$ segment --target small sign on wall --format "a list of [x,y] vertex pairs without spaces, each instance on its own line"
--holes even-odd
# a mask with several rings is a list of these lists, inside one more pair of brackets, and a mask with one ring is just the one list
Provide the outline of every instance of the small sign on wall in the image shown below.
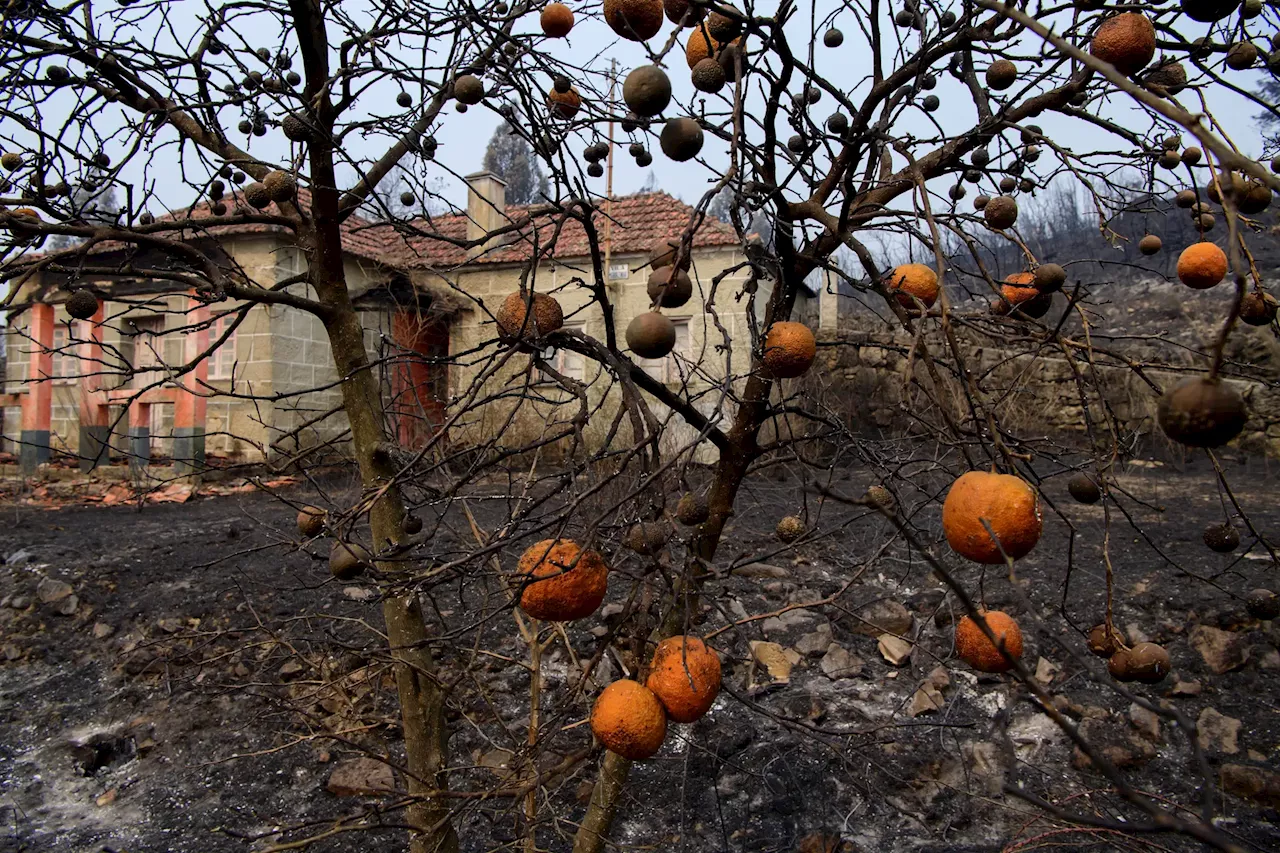
[[630,277],[631,272],[629,264],[625,263],[609,265],[607,277],[609,281],[624,280]]

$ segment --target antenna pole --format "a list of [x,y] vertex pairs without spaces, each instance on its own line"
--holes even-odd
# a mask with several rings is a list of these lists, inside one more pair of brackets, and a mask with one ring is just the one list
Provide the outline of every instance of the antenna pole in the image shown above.
[[[606,172],[606,191],[605,210],[606,214],[604,244],[605,252],[605,276],[607,285],[609,273],[611,258],[613,175],[614,171],[614,123],[611,112],[607,133],[608,150]],[[611,59],[610,72],[609,102],[611,106],[614,98],[616,83],[616,60]]]

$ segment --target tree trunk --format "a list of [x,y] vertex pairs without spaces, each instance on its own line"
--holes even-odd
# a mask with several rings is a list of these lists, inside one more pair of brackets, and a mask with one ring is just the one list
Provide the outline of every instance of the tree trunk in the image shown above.
[[[309,220],[299,227],[299,241],[308,258],[308,278],[326,312],[323,319],[338,374],[354,452],[365,490],[377,490],[379,496],[369,511],[375,553],[403,539],[404,503],[391,462],[375,455],[375,448],[386,439],[381,394],[364,345],[364,331],[348,292],[343,258],[342,221],[332,139],[334,108],[329,98],[329,51],[324,12],[319,0],[289,0],[305,72],[304,102],[310,106],[321,131],[309,143],[312,200]],[[410,853],[457,853],[458,843],[446,801],[429,793],[447,788],[444,693],[435,674],[427,633],[415,591],[390,596],[384,605],[384,615],[401,708],[409,793],[420,796],[407,810],[406,821],[412,827]]]

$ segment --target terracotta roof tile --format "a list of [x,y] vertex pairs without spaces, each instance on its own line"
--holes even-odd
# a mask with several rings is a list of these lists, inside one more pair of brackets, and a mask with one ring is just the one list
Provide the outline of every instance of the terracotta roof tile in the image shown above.
[[[465,214],[449,214],[415,221],[417,233],[405,235],[393,225],[351,215],[341,227],[346,252],[394,268],[452,268],[467,263],[466,251],[449,240],[465,240],[468,220]],[[661,191],[614,198],[612,205],[612,254],[645,253],[660,239],[676,240],[688,225],[694,208]],[[554,233],[557,217],[545,216],[538,219],[535,230],[526,224],[509,242],[473,259],[472,263],[519,263],[527,260],[537,244],[545,256],[565,259],[587,257],[590,252],[586,232],[576,220],[566,220],[553,249],[545,245]],[[276,233],[287,236],[287,228],[269,223],[248,222],[213,226],[204,230],[191,229],[182,234],[187,239]],[[693,238],[694,247],[730,246],[739,244],[733,228],[708,216]],[[203,219],[211,216],[210,203],[204,202],[194,207],[161,215],[158,219]],[[600,241],[604,238],[607,217],[599,210],[594,217]],[[95,253],[119,249],[122,244],[106,241],[95,247]],[[511,219],[518,220],[527,212],[527,207],[512,207],[506,211]],[[304,208],[309,202],[309,191],[299,188],[298,201]],[[238,198],[233,194],[224,201],[233,210]],[[273,204],[261,212],[278,215],[280,210]]]
[[[692,207],[663,192],[651,192],[613,198],[611,209],[611,250],[613,254],[646,253],[660,239],[677,240],[687,227],[695,211]],[[462,214],[434,217],[414,223],[420,231],[441,237],[413,235],[404,240],[387,238],[385,246],[395,254],[395,265],[409,267],[455,267],[466,263],[466,251],[448,240],[462,240],[466,238],[467,216]],[[559,217],[545,216],[536,221],[536,235],[533,227],[525,227],[507,243],[474,259],[472,263],[514,263],[526,261],[537,246],[544,256],[560,258],[579,258],[589,256],[590,248],[585,229],[575,220],[566,220],[553,249],[545,245],[553,236]],[[692,239],[695,247],[730,246],[740,243],[732,227],[707,216]],[[599,210],[594,217],[598,238],[602,244],[608,217]],[[509,207],[506,216],[517,222],[529,208]],[[389,226],[379,226],[376,230],[392,231]]]

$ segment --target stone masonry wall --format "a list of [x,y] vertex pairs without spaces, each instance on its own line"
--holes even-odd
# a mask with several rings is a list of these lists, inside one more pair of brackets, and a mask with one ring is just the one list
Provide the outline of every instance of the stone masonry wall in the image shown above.
[[[983,346],[958,335],[969,370],[1004,427],[1026,438],[1043,436],[1071,443],[1074,436],[1083,444],[1089,418],[1097,427],[1111,414],[1127,432],[1150,438],[1156,453],[1170,447],[1154,422],[1159,393],[1133,370],[1119,365],[1097,367],[1097,387],[1090,381],[1090,364],[1077,359],[1075,371],[1065,356]],[[808,390],[856,429],[891,435],[927,432],[924,423],[941,423],[938,407],[944,405],[959,423],[971,422],[960,377],[941,367],[942,387],[937,393],[920,358],[911,358],[912,336],[883,328],[859,329],[846,325],[839,331],[824,335]],[[1250,419],[1237,445],[1253,453],[1280,453],[1280,391],[1271,366],[1259,363],[1256,370],[1237,370],[1258,377],[1230,376],[1249,406]],[[1264,350],[1268,359],[1276,346],[1269,329],[1243,329],[1231,355]],[[1188,361],[1186,371],[1145,369],[1145,376],[1162,389],[1191,374],[1205,369],[1202,363]],[[946,354],[942,336],[934,330],[923,339],[931,354]],[[1085,379],[1090,408],[1086,414],[1075,372]]]

